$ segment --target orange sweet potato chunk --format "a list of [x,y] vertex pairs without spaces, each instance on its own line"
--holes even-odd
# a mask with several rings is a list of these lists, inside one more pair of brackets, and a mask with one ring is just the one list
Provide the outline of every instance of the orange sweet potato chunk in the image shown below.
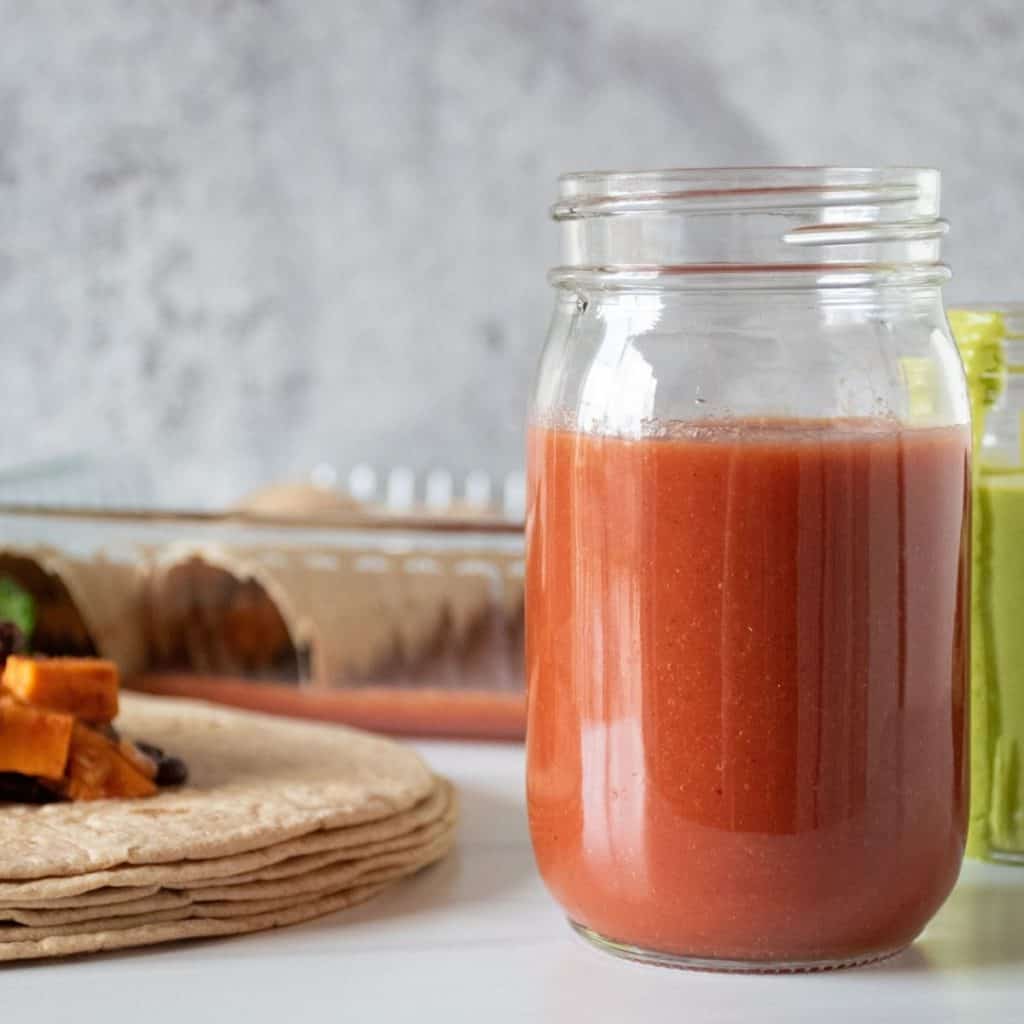
[[119,674],[114,662],[93,658],[36,658],[20,656],[9,656],[3,675],[3,686],[23,703],[71,714],[87,722],[104,723],[112,721],[118,713]]
[[109,798],[128,798],[149,796],[156,792],[157,786],[122,754],[115,743],[79,722],[75,722],[71,738],[64,788],[65,795],[72,800],[89,800]]
[[22,705],[10,699],[1,699],[0,704],[0,771],[7,771],[54,780],[62,779],[68,759],[74,721],[70,715]]

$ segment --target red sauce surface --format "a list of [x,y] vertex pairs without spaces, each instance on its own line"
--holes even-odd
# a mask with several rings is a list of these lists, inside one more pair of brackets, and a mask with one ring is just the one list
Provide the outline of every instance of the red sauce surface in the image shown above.
[[528,787],[531,834],[539,867],[551,891],[573,920],[613,940],[680,955],[759,961],[858,959],[901,947],[913,939],[949,893],[959,870],[966,822],[964,726],[969,432],[966,428],[902,429],[888,420],[746,422],[698,428],[681,425],[665,439],[633,441],[538,428],[531,430],[527,574]]

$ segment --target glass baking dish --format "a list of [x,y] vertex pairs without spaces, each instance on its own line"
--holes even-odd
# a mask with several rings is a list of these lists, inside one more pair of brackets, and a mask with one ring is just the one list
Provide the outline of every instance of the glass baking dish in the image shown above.
[[0,503],[0,572],[33,596],[36,620],[31,646],[42,654],[94,653],[117,661],[128,687],[224,702],[282,714],[330,719],[398,733],[515,738],[523,734],[525,715],[523,671],[523,541],[521,525],[499,514],[398,514],[353,508],[284,516],[269,512],[180,512]]

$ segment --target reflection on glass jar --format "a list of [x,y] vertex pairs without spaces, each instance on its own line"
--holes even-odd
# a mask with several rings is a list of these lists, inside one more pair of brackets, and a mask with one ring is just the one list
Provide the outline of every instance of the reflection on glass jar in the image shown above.
[[966,827],[964,737],[966,578],[970,429],[964,376],[943,315],[936,171],[794,168],[568,175],[553,213],[562,230],[564,263],[552,273],[557,303],[534,394],[529,433],[527,624],[529,813],[536,860],[550,890],[583,935],[614,952],[662,963],[737,969],[813,968],[876,959],[910,943],[948,895],[958,873]]

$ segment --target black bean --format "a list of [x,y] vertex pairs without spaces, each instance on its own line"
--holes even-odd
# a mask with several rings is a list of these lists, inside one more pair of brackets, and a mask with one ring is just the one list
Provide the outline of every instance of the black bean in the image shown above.
[[163,755],[159,758],[156,782],[158,786],[170,786],[183,784],[188,779],[188,770],[184,761],[179,757]]

